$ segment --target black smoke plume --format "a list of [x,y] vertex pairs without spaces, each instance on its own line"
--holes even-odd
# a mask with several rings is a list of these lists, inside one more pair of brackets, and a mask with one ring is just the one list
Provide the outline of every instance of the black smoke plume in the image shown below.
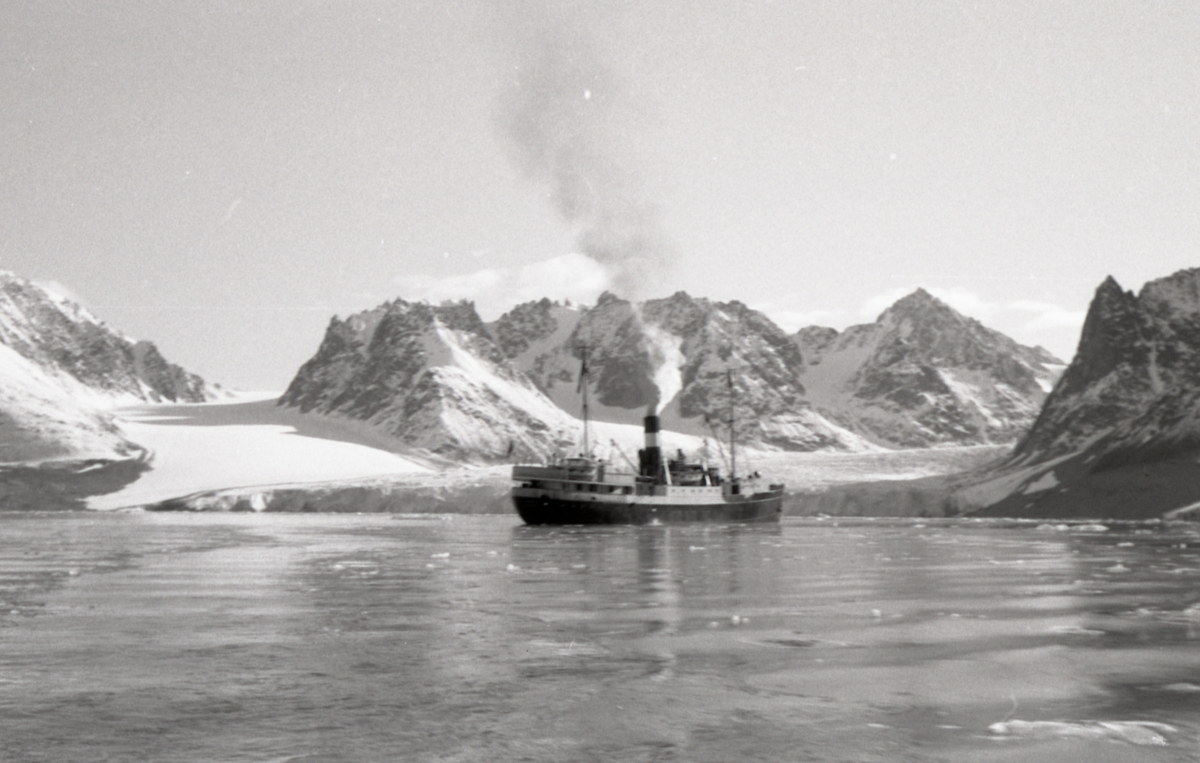
[[645,128],[644,113],[632,100],[621,78],[605,63],[593,35],[587,33],[579,18],[562,9],[570,6],[526,3],[516,12],[517,58],[500,114],[502,129],[512,143],[519,166],[531,179],[548,185],[556,211],[577,229],[577,243],[582,251],[608,268],[613,278],[613,290],[631,299],[645,296],[646,288],[660,282],[677,251],[663,225],[660,210],[648,197],[639,167],[638,142]]

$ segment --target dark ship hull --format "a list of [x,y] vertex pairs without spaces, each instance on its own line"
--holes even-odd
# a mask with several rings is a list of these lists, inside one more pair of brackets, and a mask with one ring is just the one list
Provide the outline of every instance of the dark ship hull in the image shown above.
[[583,499],[564,497],[537,491],[524,491],[525,495],[518,494],[519,489],[514,489],[513,500],[517,512],[526,523],[532,525],[603,524],[741,523],[778,522],[782,509],[783,487],[745,496],[730,496],[729,500],[706,503],[671,503],[668,496],[648,496],[647,500],[623,502],[603,500],[599,497]]
[[640,451],[638,472],[618,472],[589,454],[544,465],[517,465],[512,468],[513,487],[511,493],[515,508],[527,525],[716,523],[748,523],[777,522],[782,512],[783,484],[760,489],[757,475],[746,480],[735,476],[724,480],[717,470],[705,464],[687,463],[680,452],[678,459],[664,460],[658,442],[658,417],[652,413],[645,418],[646,447]]

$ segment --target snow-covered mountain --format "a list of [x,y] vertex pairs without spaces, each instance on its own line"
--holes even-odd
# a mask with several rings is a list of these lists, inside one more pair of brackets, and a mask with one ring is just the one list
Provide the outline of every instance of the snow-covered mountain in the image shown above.
[[406,444],[449,456],[492,459],[546,454],[577,441],[581,411],[580,368],[586,353],[590,421],[639,426],[649,407],[660,411],[663,428],[688,435],[726,438],[731,414],[737,423],[738,443],[767,449],[860,451],[885,448],[1012,442],[1029,426],[1062,364],[1041,348],[1028,348],[965,317],[919,289],[884,312],[875,323],[839,331],[810,327],[791,337],[762,314],[737,301],[716,302],[679,292],[670,297],[635,303],[605,292],[593,307],[567,306],[544,299],[519,305],[487,325],[468,302],[436,307],[397,300],[343,320],[334,318],[316,355],[302,367],[280,403],[307,411],[363,421]]
[[81,387],[72,391],[102,403],[123,402],[201,402],[221,396],[219,385],[209,385],[200,377],[166,361],[152,342],[133,340],[105,324],[77,303],[52,294],[38,285],[7,272],[0,272],[0,342],[50,375]]
[[826,416],[881,445],[901,448],[1014,442],[1029,428],[1064,364],[1042,348],[1029,348],[959,313],[921,288],[885,310],[874,323],[852,326],[840,332],[831,328],[811,327],[800,330],[793,339],[803,359],[799,376],[813,405]]
[[7,272],[0,272],[0,463],[69,458],[124,458],[138,450],[120,435],[106,410],[122,403],[171,401],[196,403],[219,395],[219,388],[165,360],[152,343],[134,341],[104,324],[75,302],[54,295],[35,284]]
[[531,458],[570,447],[578,437],[576,422],[541,393],[505,356],[469,302],[438,306],[396,300],[343,319],[333,318],[317,353],[303,365],[278,403],[308,412],[362,421],[405,445],[454,458]]
[[718,303],[679,292],[668,298],[633,303],[606,292],[590,310],[567,308],[544,300],[519,306],[490,326],[501,348],[555,404],[573,413],[580,410],[578,379],[581,358],[586,347],[589,376],[590,415],[594,420],[638,424],[650,406],[659,408],[664,428],[697,435],[710,434],[715,426],[724,438],[730,415],[730,379],[733,385],[733,414],[741,443],[792,450],[869,450],[872,445],[814,411],[807,403],[799,376],[803,363],[799,352],[788,336],[765,316],[738,302]]
[[1190,269],[1145,284],[1139,293],[1126,292],[1111,276],[1098,287],[1085,320],[1078,349],[1027,435],[1018,444],[1011,458],[985,480],[962,493],[965,508],[989,506],[988,513],[1043,515],[1150,516],[1200,501],[1200,305],[1200,269]]

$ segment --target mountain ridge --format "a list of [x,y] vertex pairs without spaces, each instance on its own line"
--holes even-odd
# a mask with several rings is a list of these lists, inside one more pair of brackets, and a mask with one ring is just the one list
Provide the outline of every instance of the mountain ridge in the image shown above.
[[812,327],[789,336],[765,315],[737,301],[719,302],[679,293],[638,303],[605,291],[591,307],[560,304],[546,298],[519,304],[487,324],[467,301],[434,306],[397,299],[344,319],[333,317],[318,352],[302,366],[279,403],[307,411],[367,421],[404,444],[453,457],[495,459],[542,456],[568,448],[582,413],[580,370],[586,356],[590,420],[638,426],[648,411],[658,411],[664,428],[697,437],[726,436],[732,418],[741,444],[773,450],[864,450],[1010,442],[1030,423],[1056,374],[1056,359],[1043,349],[1025,347],[961,314],[920,289],[885,310],[877,321],[841,331]]
[[959,312],[920,288],[885,309],[873,323],[854,325],[842,331],[817,326],[800,329],[793,338],[806,360],[802,378],[816,407],[860,434],[888,447],[921,447],[1014,442],[1032,422],[1064,363],[1040,347],[1027,347]]
[[996,515],[1054,516],[1089,510],[1092,516],[1138,517],[1159,515],[1200,500],[1200,387],[1194,381],[1200,373],[1200,271],[1197,267],[1147,282],[1138,294],[1123,289],[1111,275],[1098,286],[1089,307],[1076,354],[1033,425],[1005,461],[959,495],[965,507]]
[[278,403],[301,411],[366,421],[406,446],[463,459],[544,456],[570,442],[571,418],[551,403],[506,359],[469,301],[435,306],[398,299],[344,319],[332,318],[318,352],[301,367]]
[[76,302],[57,296],[36,284],[5,270],[0,275],[0,464],[69,459],[117,460],[142,456],[142,449],[122,436],[109,411],[119,404],[169,401],[202,402],[222,394],[220,386],[207,384],[202,378],[166,361],[152,341],[136,341],[105,324]]
[[[797,374],[801,356],[786,334],[765,316],[736,301],[722,303],[677,292],[669,297],[635,303],[605,292],[594,306],[571,315],[549,341],[545,321],[538,321],[526,349],[512,358],[543,392],[563,408],[578,410],[578,372],[586,347],[592,415],[598,420],[638,425],[648,409],[658,410],[665,428],[698,436],[708,436],[716,423],[728,424],[731,409],[728,373],[732,368],[734,416],[739,422],[738,441],[770,448],[809,450],[830,447],[845,450],[871,449],[871,444],[810,409]],[[511,331],[515,315],[525,319],[531,309],[545,313],[552,308],[540,302],[518,306],[497,321],[497,331]]]

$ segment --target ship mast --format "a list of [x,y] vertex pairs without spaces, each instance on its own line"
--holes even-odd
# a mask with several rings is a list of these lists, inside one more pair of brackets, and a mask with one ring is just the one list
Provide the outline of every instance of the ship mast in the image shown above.
[[579,348],[581,351],[581,366],[579,380],[577,387],[577,392],[582,391],[583,444],[583,455],[590,455],[588,409],[588,379],[587,356],[587,348],[585,344],[581,344]]
[[736,479],[735,429],[735,420],[734,389],[731,372],[727,367],[727,379],[729,394],[729,416],[730,438],[730,480]]

